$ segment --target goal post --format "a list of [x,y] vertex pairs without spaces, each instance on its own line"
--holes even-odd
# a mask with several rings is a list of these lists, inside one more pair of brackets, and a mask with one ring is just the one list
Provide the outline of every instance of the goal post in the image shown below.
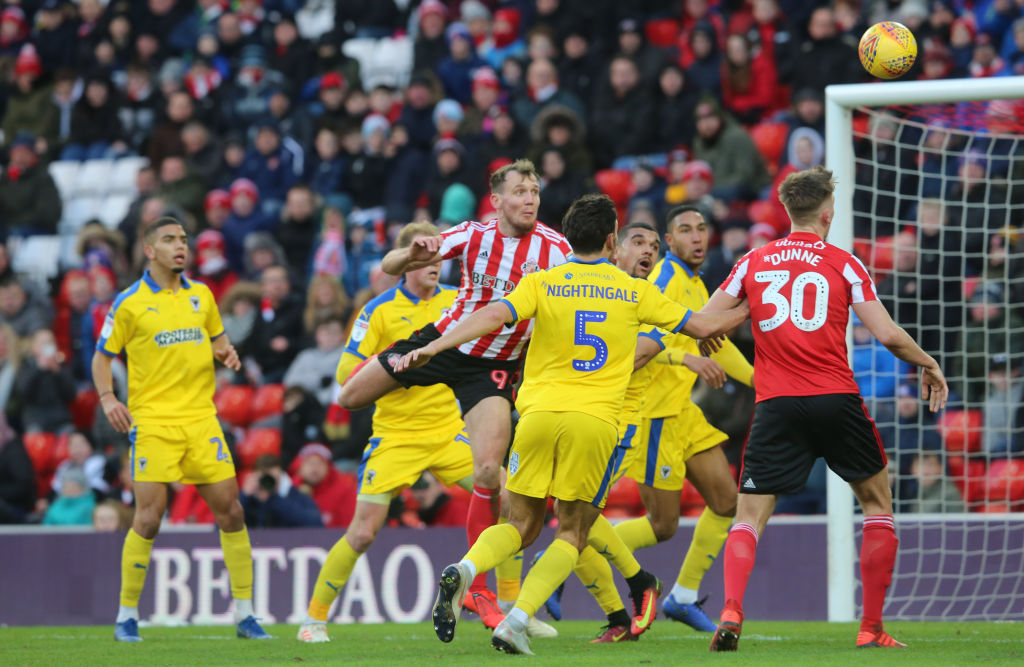
[[[904,563],[898,559],[894,579],[918,576],[906,597],[932,596],[927,604],[900,603],[896,617],[911,619],[968,619],[1003,620],[1024,618],[1024,606],[1008,600],[1024,583],[1020,570],[1024,561],[1018,541],[1023,535],[1024,514],[980,514],[973,506],[971,512],[956,514],[900,514],[896,516],[902,551],[905,545],[918,550]],[[904,192],[884,191],[884,175],[875,173],[866,198],[872,205],[855,210],[858,168],[871,170],[871,156],[864,153],[865,136],[861,135],[861,154],[855,154],[855,115],[898,106],[903,109],[931,105],[962,106],[966,103],[1024,99],[1024,76],[970,79],[831,85],[825,91],[826,164],[835,175],[835,215],[828,241],[848,251],[855,252],[855,219],[868,220],[872,231],[864,240],[871,248],[884,233],[874,234],[876,229],[900,228],[903,223],[898,206],[888,221],[877,220],[873,204],[886,196],[914,207],[910,199],[926,196],[920,185],[924,177],[898,162],[891,170]],[[837,475],[829,473],[827,490],[828,520],[828,619],[834,622],[854,621],[857,617],[859,576],[857,569],[856,541],[860,526],[851,489]],[[983,123],[970,128],[951,127],[950,132],[965,136],[961,146],[985,145],[987,165],[997,158],[1012,166],[1024,167],[1020,118],[1014,133],[989,132]],[[965,578],[971,567],[968,560],[986,560],[986,550],[996,543],[1002,545],[1002,564],[993,566],[1019,571],[999,571],[1000,582],[985,589],[964,589],[955,571]],[[919,118],[907,122],[907,114],[895,113],[891,121],[897,128],[894,143],[900,150],[901,132],[923,139],[929,126]],[[990,596],[966,606],[957,604],[956,595]],[[926,307],[945,309],[944,304],[924,304],[920,301],[909,305],[919,313]],[[963,159],[963,154],[952,149],[942,157],[945,161]],[[1012,505],[1008,497],[1006,511],[1024,509],[1022,504]],[[958,325],[966,330],[969,315],[964,314]],[[978,261],[987,261],[987,247],[979,253]],[[1009,214],[1011,201],[1008,194],[1002,203]],[[948,558],[943,549],[963,551]],[[910,149],[926,152],[921,143]],[[894,606],[888,598],[886,613]],[[1005,191],[1013,191],[1013,183],[1008,183]],[[992,153],[1010,150],[1010,155]],[[907,181],[919,184],[905,188]],[[912,532],[904,538],[900,530]],[[936,548],[935,542],[949,539]],[[921,115],[928,117],[928,106]],[[941,178],[953,181],[946,173]]]

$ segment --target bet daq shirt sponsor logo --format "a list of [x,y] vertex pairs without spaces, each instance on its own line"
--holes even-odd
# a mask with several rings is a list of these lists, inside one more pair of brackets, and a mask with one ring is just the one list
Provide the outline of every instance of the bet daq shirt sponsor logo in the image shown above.
[[513,291],[516,286],[515,282],[510,281],[490,275],[474,271],[472,274],[472,284],[484,287],[490,287],[507,293]]
[[204,340],[202,329],[198,327],[192,327],[166,331],[162,331],[154,336],[154,340],[158,347],[162,348],[183,343],[194,343],[198,344]]

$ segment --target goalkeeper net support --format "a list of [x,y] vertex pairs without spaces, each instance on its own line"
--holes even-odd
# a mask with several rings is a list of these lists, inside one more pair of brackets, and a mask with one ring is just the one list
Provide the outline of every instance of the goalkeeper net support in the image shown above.
[[[921,396],[916,370],[897,360],[852,318],[849,337],[853,369],[887,451],[900,548],[885,611],[887,620],[1024,620],[1024,359],[1024,76],[996,78],[841,85],[826,88],[826,137],[828,164],[836,179],[835,216],[829,241],[858,255],[872,274],[879,296],[896,321],[943,367],[952,392],[945,412],[931,416]],[[860,584],[856,556],[862,521],[849,486],[831,472],[828,481],[828,612],[830,621],[853,621],[859,616]]]

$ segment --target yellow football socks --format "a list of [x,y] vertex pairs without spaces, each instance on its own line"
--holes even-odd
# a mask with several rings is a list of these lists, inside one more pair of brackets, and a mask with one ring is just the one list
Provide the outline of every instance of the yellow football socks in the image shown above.
[[520,550],[511,557],[496,565],[494,569],[497,587],[497,599],[501,602],[512,602],[518,598],[521,588],[521,584],[523,561],[523,552]]
[[330,607],[337,597],[350,575],[356,562],[360,556],[350,545],[347,540],[347,536],[343,536],[335,544],[329,552],[325,561],[319,573],[309,605],[308,610],[309,617],[315,620],[326,622]]
[[476,568],[476,575],[489,571],[518,552],[522,546],[522,539],[517,529],[511,524],[506,523],[492,526],[483,531],[463,559],[471,561]]
[[557,588],[571,574],[580,554],[574,546],[562,539],[555,539],[547,548],[528,573],[522,586],[522,590],[516,603],[516,607],[532,617]]
[[120,598],[120,605],[124,607],[137,607],[142,591],[149,564],[153,540],[148,540],[142,537],[131,528],[126,535],[123,547],[121,568],[122,572]]
[[593,595],[604,612],[608,614],[624,609],[624,605],[615,586],[611,567],[606,559],[601,556],[593,547],[587,546],[579,555],[574,571],[587,590]]
[[253,584],[253,565],[250,542],[247,529],[244,525],[241,530],[233,532],[220,531],[220,539],[225,565],[229,573],[232,595],[235,600],[251,600]]
[[627,520],[620,522],[614,526],[615,531],[629,550],[634,552],[639,549],[651,546],[657,544],[657,538],[650,522],[646,516],[636,518]]
[[696,524],[695,531],[677,579],[677,583],[684,588],[695,590],[699,589],[703,576],[719,553],[727,537],[734,517],[719,516],[709,508],[705,508]]
[[620,571],[624,577],[629,578],[640,572],[640,565],[629,549],[624,543],[608,519],[602,515],[598,515],[588,536],[588,544]]

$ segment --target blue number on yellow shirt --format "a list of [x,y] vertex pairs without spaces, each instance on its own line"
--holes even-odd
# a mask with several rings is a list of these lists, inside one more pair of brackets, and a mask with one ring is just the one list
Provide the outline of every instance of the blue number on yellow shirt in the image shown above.
[[600,369],[606,362],[608,358],[608,347],[606,342],[598,336],[586,332],[586,326],[588,322],[604,322],[607,318],[607,313],[602,311],[591,311],[582,310],[576,311],[574,337],[574,341],[576,345],[594,348],[595,354],[594,359],[588,360],[573,359],[572,364],[574,369],[578,371],[594,371]]

